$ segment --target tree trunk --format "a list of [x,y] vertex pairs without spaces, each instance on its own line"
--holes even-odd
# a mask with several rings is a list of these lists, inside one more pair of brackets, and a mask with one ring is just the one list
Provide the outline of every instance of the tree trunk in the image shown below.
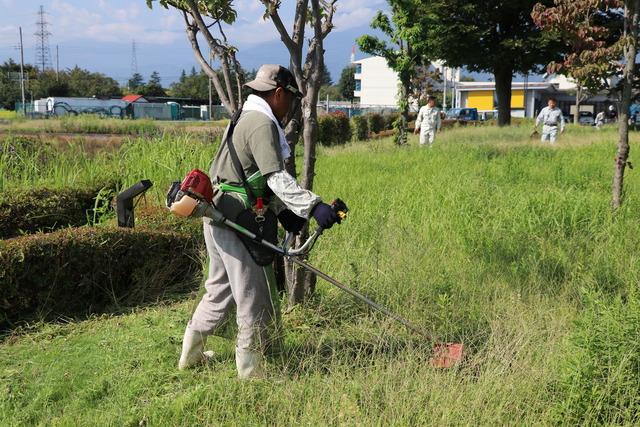
[[511,124],[511,98],[512,92],[511,88],[513,75],[513,71],[511,67],[507,66],[496,67],[494,71],[495,83],[498,107],[498,126],[506,126]]
[[[317,107],[318,88],[313,86],[320,86],[309,81],[306,95],[302,103],[303,134],[304,149],[302,175],[300,181],[301,186],[306,189],[312,189],[315,175],[316,147],[317,134],[318,130]],[[287,272],[288,304],[290,308],[297,304],[303,302],[306,297],[315,291],[316,281],[315,275],[295,265],[289,264],[286,268]],[[306,227],[295,240],[295,247],[299,246],[309,237],[308,227]]]
[[629,109],[631,101],[633,81],[635,70],[635,63],[637,52],[637,44],[640,6],[640,0],[628,1],[625,10],[625,35],[629,36],[624,49],[626,62],[624,67],[623,78],[622,100],[618,118],[619,134],[619,139],[615,164],[614,175],[612,189],[612,207],[616,209],[621,206],[622,200],[624,173],[627,165],[630,148],[628,134],[629,129],[628,122]]
[[578,85],[575,87],[577,88],[576,93],[576,100],[575,105],[576,103],[576,111],[574,115],[574,121],[573,119],[574,124],[579,125],[580,105],[581,103],[582,91],[581,87]]
[[396,133],[394,138],[397,145],[403,145],[407,143],[407,131],[409,119],[409,104],[408,97],[411,83],[403,79],[400,84],[399,91],[399,98],[398,103],[400,111],[400,119],[397,123]]

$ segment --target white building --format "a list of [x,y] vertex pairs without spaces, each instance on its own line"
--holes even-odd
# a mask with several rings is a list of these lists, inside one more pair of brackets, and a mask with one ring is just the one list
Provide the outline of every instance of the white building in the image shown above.
[[115,116],[121,116],[127,104],[125,101],[118,99],[105,99],[77,97],[51,97],[33,102],[40,110],[43,100],[46,104],[46,113],[61,116],[66,114],[91,113],[98,113]]
[[397,107],[397,95],[399,80],[397,75],[393,70],[389,68],[385,59],[381,57],[376,56],[354,61],[355,71],[355,87],[354,96],[360,100],[360,105],[365,106],[369,105],[374,106]]
[[[374,56],[355,61],[352,61],[355,67],[355,86],[354,97],[359,98],[360,106],[377,106],[397,108],[397,99],[398,87],[400,83],[397,73],[388,66],[386,60],[382,57]],[[460,70],[448,68],[440,61],[436,61],[431,64],[431,69],[439,71],[445,79],[446,83],[443,87],[438,87],[438,90],[447,90],[447,96],[450,89],[453,92],[454,85],[460,80]]]

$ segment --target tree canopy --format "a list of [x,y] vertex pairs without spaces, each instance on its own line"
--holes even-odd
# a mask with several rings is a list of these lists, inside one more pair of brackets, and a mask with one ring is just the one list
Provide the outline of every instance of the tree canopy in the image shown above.
[[473,0],[435,0],[428,2],[422,2],[422,9],[420,13],[428,18],[426,39],[429,45],[427,49],[433,57],[444,60],[449,67],[464,67],[471,71],[493,73],[495,77],[499,116],[498,120],[500,125],[510,124],[511,108],[511,83],[514,73],[524,74],[541,71],[546,64],[556,59],[563,50],[563,46],[553,34],[546,33],[536,26],[531,16],[532,9],[537,2],[551,7],[554,0],[489,0],[480,2]]
[[338,84],[340,92],[343,98],[353,103],[354,98],[355,84],[355,68],[353,65],[349,65],[342,70],[339,82]]
[[381,11],[376,14],[371,24],[372,28],[380,30],[387,36],[388,40],[369,35],[362,36],[357,39],[357,43],[362,51],[374,55],[380,56],[385,58],[389,67],[397,73],[400,81],[398,104],[402,118],[397,124],[396,143],[401,144],[406,143],[406,131],[408,119],[409,97],[412,91],[412,82],[416,76],[416,71],[419,66],[429,62],[429,54],[427,40],[427,28],[426,16],[422,14],[425,4],[420,0],[388,0],[391,10],[391,16]]
[[567,48],[562,57],[548,64],[548,72],[564,74],[573,78],[581,85],[593,92],[609,87],[609,78],[615,74],[620,74],[622,70],[621,58],[623,54],[623,1],[613,0],[595,2],[590,0],[555,0],[553,7],[538,2],[533,9],[532,16],[537,26],[561,40]]
[[139,94],[147,96],[160,96],[158,97],[168,96],[161,84],[161,79],[159,73],[154,70],[150,76],[149,81],[138,90]]

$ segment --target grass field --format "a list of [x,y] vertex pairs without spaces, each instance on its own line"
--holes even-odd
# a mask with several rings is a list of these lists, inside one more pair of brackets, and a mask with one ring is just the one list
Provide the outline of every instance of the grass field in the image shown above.
[[26,119],[22,117],[17,117],[14,112],[2,112],[0,118],[6,121],[0,124],[0,132],[55,133],[102,134],[143,135],[156,135],[164,133],[204,132],[226,126],[227,120],[222,120],[210,122],[200,121],[158,121],[150,119],[140,119],[136,120],[109,118],[102,118],[94,115],[64,116],[59,118],[43,119]]
[[[609,208],[616,130],[571,127],[554,148],[529,139],[529,127],[454,129],[441,134],[434,148],[420,148],[413,136],[408,147],[398,148],[388,139],[319,150],[315,191],[327,198],[342,197],[351,207],[349,220],[325,233],[311,257],[311,263],[419,324],[444,341],[463,341],[468,348],[466,360],[453,370],[437,370],[428,365],[430,344],[322,282],[313,300],[285,315],[285,352],[269,360],[269,379],[242,383],[235,378],[232,341],[216,337],[207,344],[217,355],[207,366],[182,373],[176,370],[183,330],[195,303],[195,294],[170,304],[136,309],[130,313],[59,324],[43,324],[15,332],[0,341],[0,425],[446,425],[637,424],[640,420],[640,253],[640,180],[634,170],[628,172],[624,206],[614,215]],[[132,140],[115,153],[83,156],[81,147],[46,152],[47,162],[4,160],[0,190],[31,185],[65,186],[116,175],[127,185],[146,177],[156,184],[149,200],[160,203],[167,184],[196,166],[206,170],[216,146],[174,137]],[[632,143],[632,162],[639,138],[634,133]]]

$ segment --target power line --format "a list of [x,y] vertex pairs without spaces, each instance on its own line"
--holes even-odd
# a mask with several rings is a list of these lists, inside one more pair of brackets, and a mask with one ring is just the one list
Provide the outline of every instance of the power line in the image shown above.
[[45,71],[47,68],[51,68],[51,57],[49,45],[49,37],[51,34],[48,30],[49,23],[47,22],[43,6],[41,5],[39,9],[37,23],[36,21],[37,30],[35,34],[36,38],[36,66],[40,66],[40,71]]

